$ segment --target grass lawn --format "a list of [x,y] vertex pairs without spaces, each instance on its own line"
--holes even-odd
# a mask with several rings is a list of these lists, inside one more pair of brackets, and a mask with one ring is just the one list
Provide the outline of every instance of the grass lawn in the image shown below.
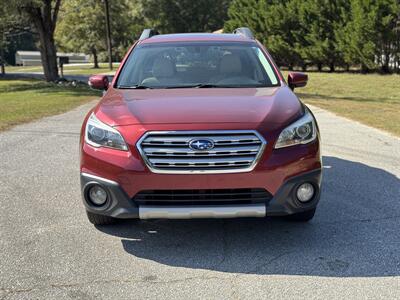
[[377,128],[385,130],[394,134],[400,137],[400,75],[385,75],[371,74],[367,75],[339,73],[325,73],[309,72],[309,78],[308,85],[303,88],[296,89],[296,94],[305,102],[333,112],[343,116]]
[[[114,70],[110,71],[108,67],[108,63],[100,63],[98,69],[94,69],[92,62],[87,64],[72,65],[64,64],[64,75],[87,75],[102,74],[113,75],[120,63],[113,63]],[[12,73],[25,72],[29,73],[34,72],[43,72],[42,66],[6,66],[6,72]]]
[[99,97],[102,93],[90,89],[84,85],[76,87],[68,86],[60,86],[56,84],[48,83],[41,81],[29,79],[18,80],[0,79],[0,131],[17,124],[34,120],[42,117],[60,113],[67,111],[79,105]]

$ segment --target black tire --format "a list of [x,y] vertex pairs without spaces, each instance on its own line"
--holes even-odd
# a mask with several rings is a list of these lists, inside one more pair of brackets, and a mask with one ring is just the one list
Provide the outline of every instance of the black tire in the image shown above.
[[107,216],[96,214],[86,211],[89,222],[95,225],[107,225],[115,223],[117,221],[115,218]]
[[316,211],[316,207],[312,209],[307,211],[302,212],[287,216],[288,219],[293,221],[300,222],[307,222],[311,220],[314,216]]

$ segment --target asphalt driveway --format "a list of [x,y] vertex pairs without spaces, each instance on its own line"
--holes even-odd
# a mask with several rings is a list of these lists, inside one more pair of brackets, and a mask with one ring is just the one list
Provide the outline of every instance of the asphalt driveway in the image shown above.
[[323,138],[324,182],[321,202],[314,220],[307,224],[292,223],[279,219],[194,220],[180,221],[125,221],[117,225],[96,228],[87,221],[80,198],[78,160],[79,128],[84,115],[94,103],[90,103],[67,113],[16,127],[0,135],[0,299],[77,299],[103,298],[108,299],[271,299],[338,298],[362,299],[371,298],[392,299],[400,297],[400,139],[318,109],[313,109],[319,122]]

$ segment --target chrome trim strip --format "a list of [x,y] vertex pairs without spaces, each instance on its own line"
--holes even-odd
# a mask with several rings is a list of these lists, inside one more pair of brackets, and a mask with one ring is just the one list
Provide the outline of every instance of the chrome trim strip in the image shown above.
[[116,185],[120,185],[117,182],[101,177],[90,174],[89,173],[81,172],[81,175],[87,177],[92,178],[90,179],[106,182],[110,184]]
[[[219,174],[236,173],[249,172],[254,169],[261,158],[263,154],[266,147],[267,143],[263,136],[255,130],[204,130],[202,131],[148,131],[140,138],[136,144],[136,147],[140,154],[144,162],[151,172],[159,174]],[[143,141],[150,135],[192,135],[205,135],[204,138],[208,138],[208,136],[215,134],[247,134],[253,134],[257,136],[261,142],[260,149],[253,162],[251,165],[245,167],[238,165],[238,168],[225,169],[207,170],[182,170],[160,169],[152,166],[152,165],[144,150],[143,150],[141,146]],[[156,147],[158,145],[153,145]]]
[[[253,161],[253,157],[249,156],[239,157],[230,158],[226,158],[210,157],[204,156],[204,158],[202,157],[198,157],[200,158],[202,163],[207,164],[225,163],[230,164],[234,164],[235,162],[242,163],[250,163]],[[173,165],[181,163],[192,165],[196,165],[197,163],[193,162],[192,158],[184,159],[169,158],[171,157],[167,158],[151,158],[148,160],[154,164],[161,163],[168,163]]]
[[214,206],[146,206],[148,205],[139,206],[139,219],[182,219],[205,218],[228,218],[251,217],[266,217],[266,204],[253,204],[251,205],[236,205]]

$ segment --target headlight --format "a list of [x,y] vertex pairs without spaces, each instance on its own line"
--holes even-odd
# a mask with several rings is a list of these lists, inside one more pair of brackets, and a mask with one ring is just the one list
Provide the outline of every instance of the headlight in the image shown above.
[[315,121],[308,109],[306,109],[305,115],[301,118],[283,130],[280,135],[275,145],[275,148],[281,148],[299,144],[306,144],[316,139],[317,131]]
[[97,119],[93,112],[88,120],[86,125],[85,138],[85,142],[95,147],[107,147],[127,151],[128,149],[127,145],[124,140],[120,133],[115,129],[103,123]]

